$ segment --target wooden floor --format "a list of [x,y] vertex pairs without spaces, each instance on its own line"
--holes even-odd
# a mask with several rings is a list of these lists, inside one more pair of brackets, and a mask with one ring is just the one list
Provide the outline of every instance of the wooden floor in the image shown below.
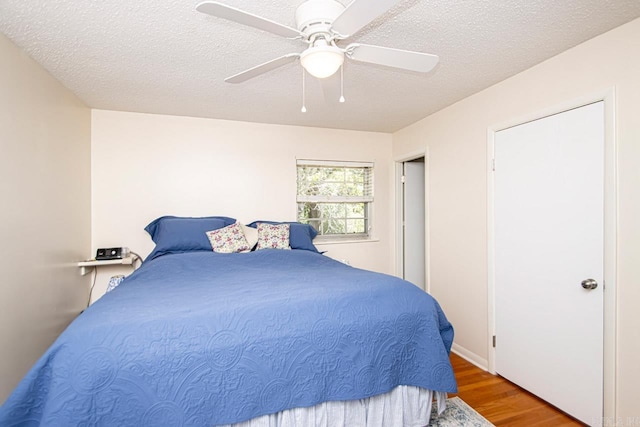
[[452,353],[451,360],[458,384],[458,394],[450,394],[450,397],[458,396],[496,426],[508,426],[512,427],[525,426],[554,426],[584,426],[584,425],[545,402],[503,378],[484,371],[456,355]]

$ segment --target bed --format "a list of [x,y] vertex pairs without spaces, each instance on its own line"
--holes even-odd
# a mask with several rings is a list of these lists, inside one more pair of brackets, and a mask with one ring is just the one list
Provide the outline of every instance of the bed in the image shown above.
[[206,426],[235,424],[239,426],[376,425],[427,425],[434,398],[440,412],[444,407],[447,392],[456,392],[456,383],[448,357],[453,338],[453,329],[435,299],[413,285],[394,277],[351,267],[312,250],[295,248],[292,225],[289,250],[266,249],[240,253],[217,253],[210,250],[164,250],[160,243],[141,267],[80,315],[37,362],[0,409],[0,425]]

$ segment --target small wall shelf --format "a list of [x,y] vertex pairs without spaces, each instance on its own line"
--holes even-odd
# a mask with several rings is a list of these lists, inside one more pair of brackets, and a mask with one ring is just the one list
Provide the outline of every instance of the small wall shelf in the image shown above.
[[89,273],[91,269],[102,266],[111,265],[132,265],[137,258],[138,257],[133,256],[129,256],[121,259],[107,260],[87,260],[78,262],[77,265],[80,269],[80,274],[85,275]]

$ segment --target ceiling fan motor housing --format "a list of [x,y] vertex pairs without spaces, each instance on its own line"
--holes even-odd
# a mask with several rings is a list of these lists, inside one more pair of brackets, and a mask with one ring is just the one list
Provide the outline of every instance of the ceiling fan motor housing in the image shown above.
[[298,7],[295,14],[297,29],[303,33],[308,39],[314,35],[320,33],[331,34],[331,25],[336,18],[344,11],[345,6],[334,0],[307,0]]

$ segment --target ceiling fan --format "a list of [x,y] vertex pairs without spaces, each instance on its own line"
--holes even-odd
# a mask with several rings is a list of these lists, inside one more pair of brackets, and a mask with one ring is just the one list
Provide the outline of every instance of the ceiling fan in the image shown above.
[[300,53],[290,53],[239,73],[225,79],[228,83],[240,83],[299,59],[305,70],[313,76],[322,79],[329,77],[336,73],[343,64],[345,56],[351,60],[419,72],[429,72],[438,62],[438,56],[424,53],[356,43],[352,43],[343,48],[339,47],[338,43],[352,36],[373,20],[391,8],[398,0],[353,0],[347,7],[335,0],[306,0],[295,10],[296,29],[215,1],[205,1],[197,5],[196,10],[200,12],[273,33],[286,38],[300,40],[309,46]]

